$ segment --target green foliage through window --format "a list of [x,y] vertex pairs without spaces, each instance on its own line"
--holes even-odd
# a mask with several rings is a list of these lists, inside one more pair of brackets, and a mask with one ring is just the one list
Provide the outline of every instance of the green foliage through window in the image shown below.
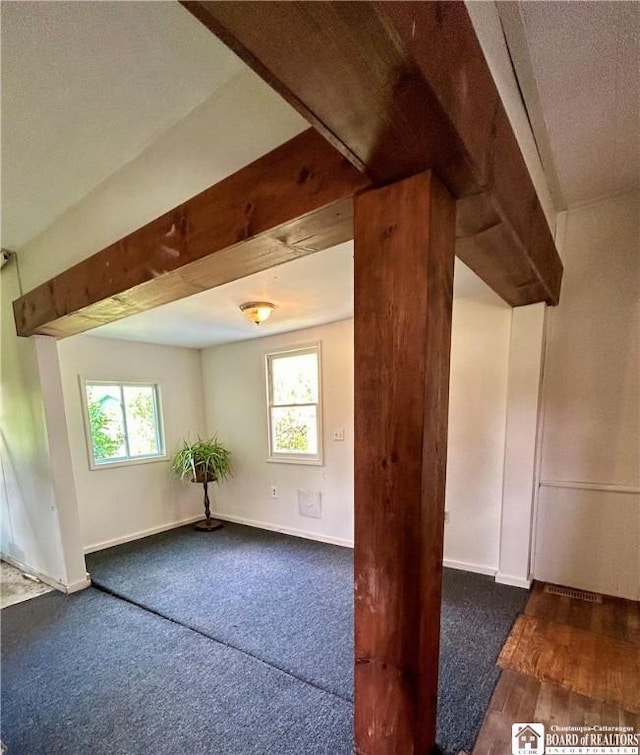
[[99,465],[164,455],[159,409],[157,386],[152,384],[126,384],[115,382],[85,382],[85,388],[88,429],[90,437],[92,464]]
[[267,355],[269,410],[269,433],[270,455],[272,459],[306,460],[316,462],[321,461],[320,424],[320,350],[318,345]]
[[289,412],[276,422],[275,433],[278,443],[278,449],[291,451],[306,452],[308,448],[308,430],[307,426],[298,422],[293,412]]
[[107,415],[98,401],[89,401],[88,408],[93,452],[95,460],[111,458],[118,455],[118,451],[123,444],[124,436],[121,431]]

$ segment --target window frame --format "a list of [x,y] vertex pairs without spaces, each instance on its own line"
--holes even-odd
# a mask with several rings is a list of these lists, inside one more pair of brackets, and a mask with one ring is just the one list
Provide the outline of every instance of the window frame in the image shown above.
[[[322,374],[322,354],[321,341],[278,349],[265,354],[267,420],[268,450],[267,462],[317,466],[323,466],[324,462],[323,453],[323,397]],[[317,402],[294,404],[275,404],[272,400],[273,393],[272,366],[273,361],[277,359],[306,354],[315,354],[317,361],[317,380],[318,389]],[[272,446],[272,408],[290,407],[316,406],[317,454],[300,454],[275,451]]]
[[[162,394],[160,382],[155,380],[120,380],[96,379],[79,376],[82,409],[89,468],[92,471],[107,469],[115,467],[136,465],[166,461],[170,458],[167,449],[164,424]],[[87,386],[100,385],[119,386],[124,405],[123,387],[145,387],[154,389],[156,416],[156,436],[161,453],[151,455],[119,457],[98,462],[95,460],[92,439],[87,394]],[[125,443],[128,451],[129,443],[126,416],[127,412],[123,411],[123,422],[125,434]]]

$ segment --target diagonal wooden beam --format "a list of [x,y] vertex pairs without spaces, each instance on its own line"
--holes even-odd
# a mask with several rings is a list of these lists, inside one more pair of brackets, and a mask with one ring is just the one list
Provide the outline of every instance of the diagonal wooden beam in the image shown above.
[[[182,4],[272,86],[359,169],[365,170],[376,184],[385,184],[432,167],[457,199],[473,198],[474,212],[462,225],[474,225],[473,214],[479,213],[485,227],[462,234],[467,242],[457,245],[457,254],[512,306],[542,301],[555,304],[559,296],[562,266],[535,190],[463,2],[212,2],[205,0],[184,0]],[[479,244],[472,239],[479,233]]]
[[[44,334],[60,338],[74,335],[145,310],[173,301],[353,238],[353,195],[371,186],[371,180],[354,167],[312,128],[226,179],[22,296],[13,304],[18,335]],[[478,197],[458,201],[456,248],[462,251],[502,229],[477,210]]]
[[462,3],[279,3],[186,3],[187,7],[237,51],[311,121],[330,144],[309,130],[242,170],[27,294],[13,304],[19,335],[39,333],[65,337],[186,296],[352,238],[352,196],[373,183],[385,183],[429,165],[442,177],[457,200],[456,254],[510,304],[515,306],[540,301],[557,302],[562,268],[522,158]]
[[370,180],[356,169],[320,135],[311,128],[231,176],[21,297],[13,304],[18,335],[44,334],[63,338],[130,315],[327,248],[352,238],[353,194],[370,185]]

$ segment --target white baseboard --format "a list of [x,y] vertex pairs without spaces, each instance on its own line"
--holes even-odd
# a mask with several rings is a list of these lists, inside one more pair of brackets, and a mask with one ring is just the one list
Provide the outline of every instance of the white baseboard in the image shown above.
[[528,590],[531,586],[532,580],[512,575],[504,574],[498,572],[494,580],[498,583],[521,588]]
[[87,554],[129,542],[186,525],[203,519],[202,513],[180,520],[122,536],[90,545],[84,547],[84,553]]
[[[212,511],[212,516],[221,520],[276,532],[344,547],[353,548],[353,541],[346,539],[252,519],[217,511]],[[202,515],[198,514],[182,520],[141,531],[88,546],[83,549],[86,554],[129,542],[148,536],[193,523],[202,519]],[[496,582],[528,589],[532,585],[530,581],[508,575],[500,575],[495,568],[476,563],[447,559],[443,559],[443,566],[449,568],[481,574],[495,577]],[[52,586],[65,592],[72,592],[82,589],[90,584],[90,580],[83,584],[65,586],[35,574],[40,578]]]
[[91,586],[91,579],[88,573],[87,576],[84,580],[82,580],[72,583],[66,587],[66,593],[71,594],[82,590],[87,588]]
[[46,575],[14,558],[6,554],[0,554],[1,559],[13,566],[20,571],[35,577],[45,584],[57,590],[66,594],[74,593],[87,588],[92,584],[88,574],[84,580],[77,581],[68,585]]
[[484,565],[461,561],[448,559],[444,558],[443,561],[443,567],[486,575],[494,577],[496,574],[496,569]]
[[224,512],[212,512],[212,516],[221,520],[232,522],[289,535],[345,547],[353,548],[353,541],[350,540],[283,526],[228,514]]

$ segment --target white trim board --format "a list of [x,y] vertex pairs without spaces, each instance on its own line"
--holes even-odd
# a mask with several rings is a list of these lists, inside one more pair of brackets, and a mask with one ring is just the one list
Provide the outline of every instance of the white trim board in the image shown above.
[[139,539],[183,526],[204,519],[203,514],[199,514],[179,521],[169,523],[130,534],[84,547],[84,553],[88,554]]
[[59,591],[66,594],[71,594],[87,588],[92,585],[88,573],[85,579],[67,585],[55,579],[43,574],[35,569],[6,554],[0,554],[1,559],[21,571],[37,578],[42,582]]
[[521,588],[529,590],[532,583],[532,580],[512,575],[498,573],[494,576],[497,583]]
[[496,583],[527,589],[531,588],[532,580],[506,574],[502,574],[495,568],[489,567],[479,564],[455,560],[443,559],[443,567],[481,574],[494,577]]
[[[225,521],[244,525],[292,536],[344,547],[353,548],[354,544],[351,540],[270,523],[217,511],[211,511],[212,517]],[[183,526],[201,520],[203,515],[196,515],[183,520],[138,532],[125,536],[89,546],[84,549],[85,554],[97,551]],[[443,559],[443,567],[491,576],[498,582],[529,589],[531,582],[507,575],[497,575],[497,569],[480,564],[455,560]]]
[[481,574],[493,577],[495,577],[497,570],[494,568],[479,564],[469,562],[446,559],[443,559],[443,567],[448,568]]
[[276,532],[296,537],[318,541],[343,547],[353,548],[353,541],[347,539],[334,537],[320,533],[315,533],[260,521],[237,516],[221,512],[212,512],[212,517],[225,521],[236,523]]
[[[319,533],[315,533],[237,516],[221,512],[212,512],[212,516],[220,520],[232,522],[289,535],[350,548],[354,547],[353,541],[347,539],[330,536]],[[443,559],[443,567],[464,571],[472,572],[495,577],[497,572],[495,568],[473,563],[454,560]]]
[[605,483],[598,483],[571,481],[557,481],[541,480],[538,486],[560,489],[568,489],[583,490],[601,492],[618,493],[636,495],[640,495],[640,487],[622,485]]

